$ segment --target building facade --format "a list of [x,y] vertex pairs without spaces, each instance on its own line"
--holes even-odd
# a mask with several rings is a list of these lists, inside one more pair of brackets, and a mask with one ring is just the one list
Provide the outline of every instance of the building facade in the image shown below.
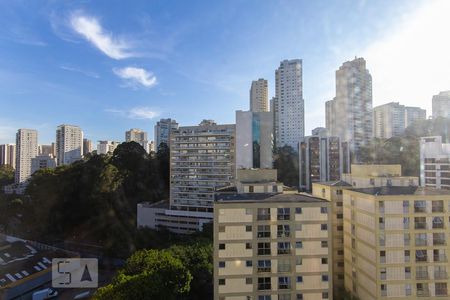
[[148,137],[146,132],[139,129],[131,129],[125,133],[125,142],[129,142],[133,141],[138,143],[144,148],[147,153],[150,153]]
[[236,169],[265,168],[273,168],[273,118],[270,112],[237,111],[236,111]]
[[157,152],[157,150],[161,143],[165,143],[168,147],[169,146],[170,138],[170,133],[175,130],[178,130],[179,125],[178,124],[175,120],[169,118],[167,119],[162,119],[156,123],[156,124],[154,128],[154,132],[155,148]]
[[94,149],[93,148],[93,144],[91,140],[89,139],[84,138],[83,141],[83,157],[84,157],[90,153],[92,153]]
[[327,124],[330,135],[340,137],[342,141],[349,142],[352,150],[358,153],[360,147],[369,143],[372,137],[372,78],[366,67],[366,61],[362,58],[355,58],[354,60],[345,62],[336,72],[336,96],[333,100],[326,102],[326,114]]
[[387,186],[419,186],[419,178],[414,176],[403,176],[401,165],[361,165],[351,164],[351,172],[342,174],[342,180],[350,184],[354,188],[363,188]]
[[243,184],[247,191],[239,191],[218,193],[214,207],[214,299],[227,300],[268,299],[302,299],[306,300],[321,299],[333,299],[332,285],[333,285],[331,254],[331,235],[329,229],[331,225],[328,212],[330,207],[328,202],[314,197],[296,193],[287,193],[280,190],[273,192],[271,187],[264,192],[255,190],[251,187],[255,183]]
[[405,128],[409,127],[410,126],[416,122],[426,120],[426,110],[419,107],[410,107],[406,106],[405,109]]
[[344,226],[345,288],[353,295],[363,300],[386,299],[449,299],[448,288],[449,280],[448,273],[450,266],[448,259],[449,252],[448,231],[450,212],[450,195],[447,191],[430,188],[410,187],[391,187],[368,188],[343,191]]
[[14,168],[15,168],[16,162],[16,145],[14,144],[4,144],[0,145],[0,166],[3,165],[9,165]]
[[83,132],[79,126],[69,125],[64,124],[57,127],[56,134],[56,154],[57,162],[58,166],[71,164],[74,162],[82,159],[83,149]]
[[450,91],[443,91],[438,94],[439,95],[434,95],[432,99],[432,117],[435,118],[442,117],[446,118],[450,118]]
[[281,62],[279,67],[275,72],[275,98],[274,105],[277,107],[274,109],[276,125],[275,129],[276,141],[276,147],[281,147],[285,145],[290,145],[293,149],[297,149],[300,138],[304,137],[305,131],[304,108],[304,104],[302,84],[302,60],[298,59],[292,60],[285,60]]
[[31,160],[38,155],[38,131],[31,129],[19,129],[16,135],[16,158],[15,181],[16,184],[20,184],[26,182],[30,178],[31,174]]
[[425,186],[434,187],[438,189],[450,189],[450,143],[442,143],[442,136],[434,136],[430,137],[423,137],[420,141],[420,178],[421,186]]
[[255,112],[265,112],[269,111],[268,102],[268,81],[264,79],[259,79],[255,81],[252,81],[252,84],[250,90],[250,111]]
[[41,169],[47,168],[51,169],[56,168],[57,162],[56,164],[56,159],[50,154],[48,155],[39,155],[31,159],[31,174],[32,174]]
[[97,148],[97,154],[104,154],[104,155],[108,154],[112,154],[117,147],[120,143],[120,142],[113,141],[109,141],[105,140],[107,141],[98,141]]
[[[350,172],[343,167],[349,165],[349,153],[345,153],[341,144],[339,137],[325,136],[315,135],[317,136],[309,136],[300,140],[299,147],[299,189],[305,191],[311,191],[313,182],[323,182],[340,180],[342,174]],[[348,162],[344,164],[344,160],[348,160]]]

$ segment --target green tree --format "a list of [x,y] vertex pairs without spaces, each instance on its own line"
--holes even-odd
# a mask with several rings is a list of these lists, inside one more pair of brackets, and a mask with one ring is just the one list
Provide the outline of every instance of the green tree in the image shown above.
[[274,167],[278,172],[278,180],[284,184],[291,187],[298,187],[299,181],[299,168],[298,153],[291,147],[287,145],[276,149],[274,156]]
[[107,299],[170,299],[174,299],[189,292],[192,276],[187,267],[183,264],[182,260],[175,256],[171,251],[165,250],[143,250],[135,253],[128,259],[125,266],[114,279],[112,283],[98,290],[93,298],[98,300]]
[[8,165],[1,165],[0,168],[0,189],[5,186],[13,183],[14,181],[14,169],[12,166]]

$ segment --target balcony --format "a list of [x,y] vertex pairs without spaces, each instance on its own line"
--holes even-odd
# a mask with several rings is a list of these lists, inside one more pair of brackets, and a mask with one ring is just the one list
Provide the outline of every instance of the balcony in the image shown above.
[[448,296],[448,292],[447,288],[436,288],[435,291],[435,295],[438,296]]
[[433,255],[433,261],[436,262],[446,262],[447,260],[446,255],[444,254],[437,254]]
[[261,214],[257,215],[257,220],[260,221],[270,220],[270,214]]
[[415,245],[418,246],[426,246],[427,244],[427,240],[425,239],[415,239]]
[[420,271],[416,272],[416,279],[419,280],[425,280],[429,279],[429,275],[427,271]]
[[420,289],[422,290],[417,290],[417,296],[420,297],[429,297],[430,295],[430,293],[428,289]]
[[433,241],[433,245],[446,245],[446,243],[445,239],[441,238],[434,238]]
[[425,222],[415,222],[415,229],[427,229],[427,223]]
[[439,280],[448,279],[448,275],[446,271],[435,271],[434,274],[434,279]]
[[287,255],[291,254],[291,249],[278,249],[277,252],[278,255]]

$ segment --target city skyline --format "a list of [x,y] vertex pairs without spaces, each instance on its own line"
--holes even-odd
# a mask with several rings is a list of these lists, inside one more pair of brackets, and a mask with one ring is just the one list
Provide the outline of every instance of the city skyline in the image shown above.
[[[53,142],[55,126],[64,122],[81,126],[90,140],[121,140],[124,130],[137,127],[152,134],[153,125],[161,118],[173,118],[183,125],[196,125],[203,119],[213,119],[219,123],[232,123],[235,110],[248,110],[248,93],[252,80],[265,77],[269,83],[269,98],[274,97],[275,84],[274,71],[283,59],[302,59],[304,65],[305,133],[309,133],[312,128],[325,125],[325,101],[332,98],[334,91],[334,73],[343,62],[356,56],[365,58],[373,79],[373,106],[394,101],[410,106],[420,106],[431,114],[431,97],[449,88],[444,84],[450,64],[440,53],[448,50],[448,46],[439,38],[445,31],[445,18],[439,18],[449,4],[443,1],[407,3],[403,1],[389,5],[361,2],[327,6],[322,4],[300,3],[285,4],[273,2],[260,5],[245,22],[241,20],[232,26],[223,26],[256,6],[249,2],[237,6],[222,4],[212,7],[195,2],[172,10],[164,4],[144,6],[140,2],[131,7],[121,23],[114,22],[119,11],[114,10],[106,13],[101,4],[59,4],[49,3],[45,5],[1,4],[3,28],[0,42],[2,46],[0,63],[2,67],[0,87],[4,113],[0,119],[0,143],[13,143],[16,130],[20,128],[34,128],[39,131],[41,144]],[[437,55],[411,63],[411,58],[433,46],[432,42],[440,44]],[[351,21],[340,20],[329,13],[336,10],[340,12],[354,10]],[[428,78],[411,74],[411,67],[433,75]],[[266,17],[272,26],[256,27],[259,17]],[[202,12],[209,11],[209,16],[198,15],[195,10],[200,7]],[[362,21],[360,28],[352,28],[351,23]],[[406,47],[410,48],[405,55],[395,56]],[[314,36],[315,44],[302,47]],[[265,42],[271,39],[278,42],[271,46]],[[186,114],[187,108],[201,108]],[[204,33],[202,38],[192,36],[199,32]],[[425,44],[426,44],[416,50],[415,43]],[[185,13],[187,14],[177,22],[172,22]],[[244,42],[240,36],[250,36]],[[275,5],[278,9],[277,13],[272,12]],[[304,28],[317,28],[310,32]],[[39,107],[41,114],[34,114]],[[411,40],[411,33],[417,41]],[[213,31],[217,27],[223,31]]]

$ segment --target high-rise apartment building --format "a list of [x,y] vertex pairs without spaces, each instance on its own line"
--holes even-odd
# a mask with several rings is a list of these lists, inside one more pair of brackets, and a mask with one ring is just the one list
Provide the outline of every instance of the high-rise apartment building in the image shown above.
[[290,145],[293,149],[297,149],[300,138],[304,137],[305,128],[304,123],[304,104],[302,84],[302,60],[298,59],[292,60],[285,60],[281,62],[279,67],[275,72],[275,98],[274,105],[276,106],[274,109],[276,125],[275,129],[276,141],[276,146],[281,147],[285,145]]
[[256,168],[273,168],[273,115],[269,112],[236,111],[236,169],[247,168],[245,169]]
[[[325,136],[315,135],[317,136],[309,136],[301,139],[299,145],[299,189],[305,191],[311,191],[312,185],[315,182],[323,182],[340,180],[342,173],[348,173],[349,169],[344,169],[344,166],[349,166],[350,154],[343,149],[339,137]],[[346,159],[347,163],[343,164]]]
[[385,139],[402,135],[407,127],[419,120],[426,120],[426,111],[417,107],[406,107],[396,102],[392,102],[378,106],[373,109],[373,131],[374,137]]
[[450,143],[443,143],[441,136],[432,136],[430,137],[423,137],[420,141],[420,176],[421,186],[434,187],[438,189],[450,189]]
[[211,223],[213,216],[213,210],[214,194],[216,189],[232,185],[235,177],[235,125],[220,125],[211,120],[204,120],[197,126],[183,126],[174,131],[170,135],[170,201],[163,201],[152,204],[144,203],[138,204],[138,226],[146,226],[152,228],[165,228],[178,233],[191,233],[202,229],[203,223]]
[[268,102],[268,81],[264,79],[259,79],[255,81],[252,81],[252,83],[250,91],[250,111],[255,112],[265,112],[269,111]]
[[344,231],[345,287],[352,295],[364,300],[387,299],[448,299],[449,295],[448,290],[450,264],[448,258],[450,247],[448,230],[450,213],[450,195],[449,191],[418,187],[392,187],[377,187],[349,190],[343,190]]
[[91,140],[86,138],[84,138],[83,141],[83,157],[93,152],[93,144]]
[[[264,173],[260,181],[247,174],[238,183],[236,188],[218,191],[214,205],[214,299],[232,300],[243,299],[333,299],[333,282],[330,221],[329,214],[330,206],[328,201],[295,192],[283,192],[282,184],[276,185],[276,170],[238,170],[245,173]],[[275,171],[272,180],[264,175],[271,171]]]
[[40,144],[42,145],[38,145],[38,155],[46,155],[44,156],[53,155],[51,156],[56,157],[55,153],[54,149],[55,150],[54,144],[50,144],[46,145],[44,144]]
[[[372,136],[372,78],[366,67],[366,61],[362,58],[355,58],[354,60],[345,62],[336,72],[336,96],[333,100],[326,102],[326,125],[330,135],[340,137],[342,141],[350,143],[351,148],[357,155],[361,146],[366,145],[370,142]],[[356,157],[358,161],[358,154]]]
[[126,131],[125,136],[125,142],[129,142],[133,141],[138,143],[144,148],[147,153],[150,153],[149,147],[149,143],[147,135],[147,132],[143,131],[142,130],[133,128],[128,131]]
[[175,130],[178,130],[179,124],[174,120],[169,118],[167,119],[162,119],[155,124],[154,130],[155,148],[157,152],[157,150],[161,143],[165,143],[168,147],[169,145],[171,132]]
[[16,148],[15,144],[3,144],[1,145],[0,146],[0,166],[3,165],[9,165],[15,168],[16,160]]
[[119,144],[122,142],[110,141],[104,140],[106,141],[98,141],[97,148],[97,154],[112,154]]
[[31,175],[31,160],[38,155],[38,131],[31,129],[19,129],[16,135],[16,160],[15,179],[15,183],[18,184],[23,183],[27,181]]
[[442,117],[446,118],[450,118],[450,91],[443,91],[438,94],[439,95],[434,95],[432,99],[432,117],[435,118]]
[[47,155],[39,155],[31,159],[31,174],[32,174],[41,169],[47,168],[50,169],[56,168],[56,160],[51,153]]
[[57,162],[58,166],[70,164],[74,162],[82,159],[83,149],[83,132],[79,126],[69,125],[64,124],[57,127],[56,134],[56,154]]
[[329,134],[328,135],[328,130],[326,128],[322,127],[318,127],[314,128],[311,132],[313,136],[328,136]]

